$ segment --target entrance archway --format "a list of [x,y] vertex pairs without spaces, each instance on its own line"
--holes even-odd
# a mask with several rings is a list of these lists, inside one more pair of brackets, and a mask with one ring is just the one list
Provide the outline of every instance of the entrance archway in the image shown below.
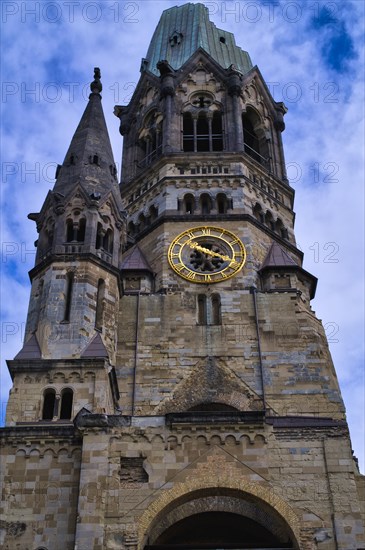
[[[190,479],[188,483],[179,484],[159,497],[142,516],[140,524],[139,550],[178,550],[279,549],[299,550],[299,522],[293,510],[279,497],[259,484],[241,481],[237,483],[231,481],[226,484],[218,486],[200,484],[200,489],[196,488],[199,482]],[[190,484],[195,485],[195,490],[187,490]]]
[[293,549],[292,543],[281,540],[266,528],[253,519],[230,512],[208,511],[192,515],[177,522],[168,528],[150,545],[145,546],[145,550],[157,550],[178,549],[182,550],[234,549]]

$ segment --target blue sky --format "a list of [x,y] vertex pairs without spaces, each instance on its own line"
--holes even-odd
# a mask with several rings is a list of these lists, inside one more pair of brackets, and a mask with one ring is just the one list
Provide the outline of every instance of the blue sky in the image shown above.
[[[279,0],[274,2],[206,1],[211,18],[218,27],[233,32],[238,45],[249,52],[253,63],[258,65],[276,100],[285,102],[289,110],[286,116],[286,129],[283,135],[288,175],[295,190],[296,234],[298,245],[304,253],[304,268],[319,278],[317,294],[312,306],[325,327],[347,410],[354,448],[364,470],[364,295],[364,99],[363,62],[364,2],[356,0],[312,2]],[[53,187],[56,164],[61,163],[86,104],[94,66],[101,67],[103,87],[103,104],[117,165],[120,165],[122,141],[118,131],[118,121],[113,114],[114,104],[127,104],[139,77],[140,61],[146,54],[150,39],[163,9],[184,3],[178,0],[150,1],[7,1],[2,1],[2,183],[1,187],[2,229],[2,325],[1,402],[2,418],[11,382],[4,360],[15,356],[21,347],[30,289],[27,273],[34,263],[35,224],[27,219],[27,213],[39,211],[49,189]]]

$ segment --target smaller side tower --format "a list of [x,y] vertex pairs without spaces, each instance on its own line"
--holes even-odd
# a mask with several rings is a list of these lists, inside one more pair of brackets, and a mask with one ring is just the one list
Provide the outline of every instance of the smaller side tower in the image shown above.
[[[24,347],[14,359],[8,363],[14,383],[9,403],[7,420],[9,424],[47,420],[70,420],[83,407],[94,412],[113,412],[118,398],[118,391],[113,373],[116,351],[116,315],[119,303],[119,266],[124,232],[124,220],[113,155],[101,103],[100,70],[96,68],[88,104],[74,135],[62,165],[57,167],[55,187],[48,194],[40,212],[30,214],[29,218],[36,222],[39,235],[35,265],[30,274],[32,287],[27,321]],[[17,400],[22,393],[22,406]]]

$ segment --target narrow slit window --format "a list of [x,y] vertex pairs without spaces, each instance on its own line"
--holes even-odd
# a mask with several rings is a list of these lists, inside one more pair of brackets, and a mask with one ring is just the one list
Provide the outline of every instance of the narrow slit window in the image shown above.
[[72,302],[72,298],[74,282],[74,273],[67,273],[66,284],[65,306],[64,315],[64,319],[62,319],[66,322],[70,321],[71,308]]
[[103,319],[104,302],[105,296],[105,282],[103,279],[99,279],[98,284],[96,304],[96,308],[95,327],[96,329],[102,331]]
[[105,251],[111,254],[112,254],[113,250],[113,231],[110,229],[108,229],[105,234],[103,238],[103,247]]
[[212,309],[211,314],[211,324],[214,325],[220,325],[221,323],[221,302],[219,294],[213,294],[211,300]]
[[207,323],[207,305],[206,296],[201,294],[199,294],[197,299],[198,311],[198,324],[201,325],[206,325]]
[[97,228],[96,242],[95,247],[96,249],[100,249],[102,245],[103,240],[103,236],[102,227],[101,223],[98,223]]

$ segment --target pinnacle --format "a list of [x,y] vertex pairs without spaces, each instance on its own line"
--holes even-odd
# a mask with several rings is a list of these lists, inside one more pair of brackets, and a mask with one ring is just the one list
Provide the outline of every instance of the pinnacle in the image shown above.
[[113,189],[117,190],[116,170],[110,140],[101,103],[101,94],[102,86],[100,80],[100,69],[95,68],[94,79],[90,86],[91,90],[88,103],[72,139],[63,163],[59,171],[55,186],[54,191],[63,195],[68,195],[76,185],[80,183],[88,194],[98,192],[102,195]]

